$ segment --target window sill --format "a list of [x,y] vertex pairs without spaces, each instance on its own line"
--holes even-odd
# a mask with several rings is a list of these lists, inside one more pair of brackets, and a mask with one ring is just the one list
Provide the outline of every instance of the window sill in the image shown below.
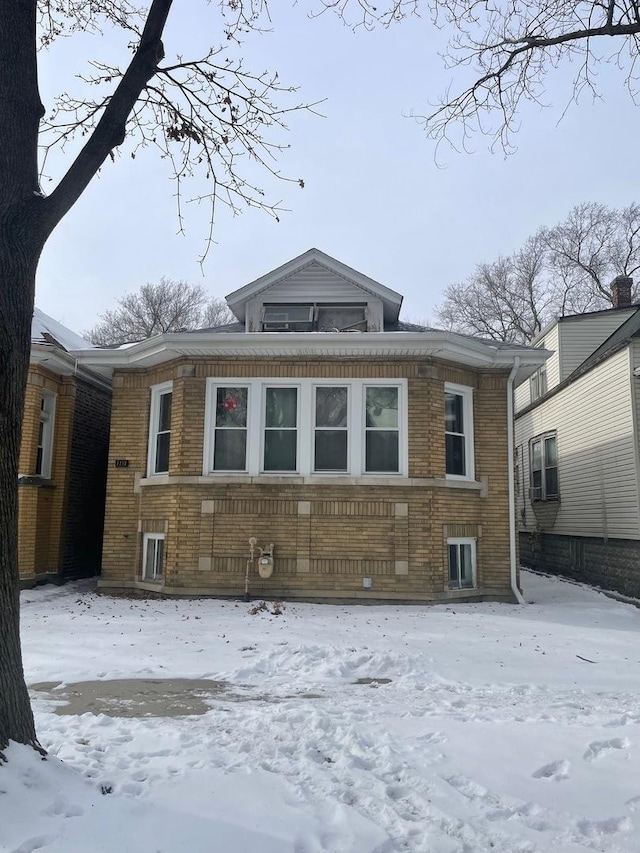
[[217,484],[276,485],[288,485],[292,484],[310,486],[374,486],[397,487],[461,489],[480,492],[485,488],[483,482],[467,479],[427,478],[411,478],[400,474],[351,476],[347,475],[253,475],[243,473],[237,474],[181,475],[157,475],[141,478],[139,482],[140,487],[176,485],[213,485]]
[[556,496],[552,497],[549,497],[532,499],[531,503],[534,504],[557,503],[561,502],[560,501],[560,496]]

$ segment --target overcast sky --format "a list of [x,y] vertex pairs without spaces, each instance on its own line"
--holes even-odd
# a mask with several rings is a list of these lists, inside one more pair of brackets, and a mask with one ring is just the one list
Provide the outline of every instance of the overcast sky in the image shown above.
[[[427,20],[411,19],[386,31],[352,33],[332,15],[309,21],[302,5],[279,4],[273,32],[249,38],[244,48],[248,67],[277,69],[283,81],[300,86],[300,100],[327,99],[321,108],[325,118],[296,114],[282,140],[292,147],[280,157],[281,172],[305,180],[305,189],[263,177],[268,195],[290,209],[278,223],[256,210],[233,218],[220,206],[215,222],[215,242],[202,271],[198,263],[207,231],[207,211],[188,206],[186,237],[178,234],[174,192],[167,163],[150,151],[133,161],[126,155],[109,162],[50,239],[39,266],[36,301],[40,308],[78,332],[88,328],[121,295],[164,276],[202,284],[211,294],[221,297],[314,246],[404,295],[403,316],[430,320],[447,284],[465,279],[476,264],[513,251],[541,225],[555,225],[576,203],[593,200],[622,207],[637,199],[638,113],[624,92],[619,72],[604,67],[601,74],[603,101],[584,100],[558,121],[570,95],[571,67],[549,79],[548,108],[530,107],[523,113],[517,153],[509,157],[487,151],[487,140],[477,139],[474,153],[437,152],[410,113],[422,113],[448,86],[462,79],[444,69],[438,54],[448,33],[435,30]],[[90,52],[106,61],[121,54],[126,37],[109,33],[89,46],[75,39],[63,40],[41,63],[41,90],[48,107],[57,91],[79,86],[74,80]],[[176,0],[165,41],[168,60],[177,52],[188,58],[191,43],[204,38],[198,0]],[[67,161],[62,156],[47,163],[54,182]]]

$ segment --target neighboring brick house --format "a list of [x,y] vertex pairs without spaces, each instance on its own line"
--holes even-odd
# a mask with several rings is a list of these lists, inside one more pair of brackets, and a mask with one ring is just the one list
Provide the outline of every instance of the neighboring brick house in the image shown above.
[[631,303],[632,279],[620,276],[613,284],[614,308],[559,318],[542,331],[533,344],[555,352],[544,367],[516,389],[516,437],[518,460],[518,493],[521,555],[523,565],[556,572],[633,596],[640,596],[640,357],[640,305]]
[[20,581],[24,587],[43,580],[60,580],[97,574],[100,569],[110,410],[110,381],[93,371],[79,365],[71,353],[75,350],[86,349],[90,344],[36,308],[32,323],[31,357],[26,392],[19,466],[18,550]]
[[142,589],[173,595],[243,595],[247,570],[251,595],[311,599],[433,601],[452,599],[514,599],[516,582],[513,496],[513,479],[509,474],[508,411],[513,380],[526,378],[544,363],[547,353],[405,324],[398,320],[402,296],[314,249],[226,297],[239,322],[216,329],[163,335],[117,350],[82,353],[82,363],[113,373],[113,401],[103,562],[100,586],[103,590]]

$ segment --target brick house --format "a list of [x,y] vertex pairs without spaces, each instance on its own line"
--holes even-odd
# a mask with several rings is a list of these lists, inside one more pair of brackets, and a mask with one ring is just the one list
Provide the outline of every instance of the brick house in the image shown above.
[[101,589],[148,589],[171,595],[241,596],[247,579],[251,595],[311,599],[433,601],[448,599],[514,599],[516,583],[515,521],[508,435],[512,382],[528,377],[546,361],[546,351],[491,342],[403,323],[398,319],[402,296],[314,248],[226,297],[239,322],[215,329],[162,335],[118,350],[82,352],[80,361],[113,376],[113,399]]
[[24,411],[19,467],[18,514],[18,549],[20,581],[22,586],[31,586],[39,581],[68,579],[96,574],[100,569],[110,410],[110,381],[94,371],[78,364],[71,352],[89,347],[89,343],[36,308],[32,323],[32,342]]

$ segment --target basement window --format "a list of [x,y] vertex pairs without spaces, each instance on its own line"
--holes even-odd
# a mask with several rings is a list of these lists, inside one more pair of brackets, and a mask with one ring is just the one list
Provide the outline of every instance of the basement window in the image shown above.
[[142,574],[143,580],[156,582],[162,580],[163,574],[164,552],[164,543],[165,537],[164,533],[145,533],[143,541],[143,567]]
[[448,554],[449,589],[466,589],[475,588],[476,584],[475,578],[476,574],[476,541],[472,538],[451,538],[447,540]]

